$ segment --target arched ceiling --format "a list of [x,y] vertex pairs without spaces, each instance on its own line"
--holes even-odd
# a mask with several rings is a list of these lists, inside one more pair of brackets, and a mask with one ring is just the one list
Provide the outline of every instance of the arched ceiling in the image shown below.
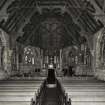
[[[51,51],[63,48],[67,46],[74,45],[78,45],[86,41],[84,33],[86,33],[87,37],[91,36],[99,30],[104,26],[100,20],[100,19],[95,17],[96,12],[97,14],[97,10],[95,7],[96,4],[100,9],[100,10],[103,8],[101,3],[103,0],[99,0],[102,1],[96,0],[92,0],[92,2],[88,0],[3,0],[1,1],[0,2],[0,11],[1,15],[4,9],[6,13],[4,17],[0,18],[1,22],[0,23],[1,28],[2,28],[11,35],[15,35],[18,42],[26,45],[30,45],[39,47],[46,50],[51,50]],[[23,32],[21,35],[18,33],[22,31]]]

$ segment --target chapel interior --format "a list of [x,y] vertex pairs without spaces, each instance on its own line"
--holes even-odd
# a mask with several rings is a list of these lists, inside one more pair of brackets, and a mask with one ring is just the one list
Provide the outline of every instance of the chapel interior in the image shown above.
[[0,0],[0,105],[85,105],[105,105],[105,0]]

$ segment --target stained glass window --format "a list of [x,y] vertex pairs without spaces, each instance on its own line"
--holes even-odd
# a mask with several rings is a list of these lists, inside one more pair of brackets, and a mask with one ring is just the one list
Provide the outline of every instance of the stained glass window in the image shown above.
[[25,47],[24,50],[24,58],[25,64],[34,64],[34,53],[32,48],[30,47]]

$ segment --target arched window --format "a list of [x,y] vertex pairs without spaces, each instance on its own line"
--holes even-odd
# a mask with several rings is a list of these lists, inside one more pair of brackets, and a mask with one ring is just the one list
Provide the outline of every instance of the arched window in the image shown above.
[[30,47],[25,47],[24,50],[24,58],[25,64],[34,64],[34,52],[32,48]]

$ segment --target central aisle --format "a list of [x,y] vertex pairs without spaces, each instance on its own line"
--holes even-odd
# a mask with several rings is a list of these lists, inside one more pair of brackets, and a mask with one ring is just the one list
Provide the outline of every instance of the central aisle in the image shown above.
[[[43,101],[44,99],[43,103],[42,101],[43,105],[58,105],[58,96],[57,91],[58,91],[56,87],[54,88],[46,88],[46,97],[42,97],[44,98]],[[50,103],[49,101],[50,99]]]

